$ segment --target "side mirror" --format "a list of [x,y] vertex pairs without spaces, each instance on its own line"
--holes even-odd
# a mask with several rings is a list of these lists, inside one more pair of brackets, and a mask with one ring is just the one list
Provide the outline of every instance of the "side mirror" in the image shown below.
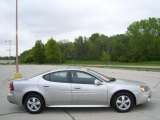
[[94,82],[94,84],[98,86],[98,85],[102,85],[103,84],[100,80],[96,79]]

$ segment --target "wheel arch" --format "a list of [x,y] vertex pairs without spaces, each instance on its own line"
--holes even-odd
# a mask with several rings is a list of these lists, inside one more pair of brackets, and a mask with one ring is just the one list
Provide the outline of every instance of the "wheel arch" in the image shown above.
[[25,93],[22,99],[22,105],[24,105],[25,98],[29,95],[33,94],[37,94],[37,95],[41,96],[44,102],[44,106],[46,103],[46,102],[43,96],[43,95],[36,91],[30,91],[26,93]]
[[110,102],[110,106],[112,106],[112,102],[115,95],[121,92],[126,92],[132,95],[134,99],[135,104],[134,102],[135,106],[136,104],[136,97],[133,92],[132,92],[128,90],[124,90],[126,89],[123,90],[119,90],[114,93],[111,97]]

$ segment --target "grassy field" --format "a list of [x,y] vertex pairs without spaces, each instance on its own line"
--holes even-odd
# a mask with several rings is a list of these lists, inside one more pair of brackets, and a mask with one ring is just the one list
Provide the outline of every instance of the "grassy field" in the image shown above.
[[[0,64],[9,64],[10,62],[10,60],[0,60]],[[15,60],[11,60],[11,64],[14,64],[15,62]]]
[[111,68],[122,69],[135,70],[150,71],[160,71],[160,61],[155,61],[139,62],[122,62],[112,61],[108,63],[110,64],[106,64],[102,61],[77,61],[71,60],[73,61],[68,61],[63,64],[64,65],[78,66],[82,66],[86,67],[90,66],[91,67],[99,67],[104,68],[102,67]]
[[75,65],[73,64],[77,65],[75,64],[80,65],[117,65],[132,66],[160,66],[160,61],[153,61],[139,62],[124,62],[110,61],[109,64],[107,64],[102,61],[80,61],[70,60],[72,61],[67,61],[63,64],[67,64],[71,65],[69,64],[73,65],[71,64]]

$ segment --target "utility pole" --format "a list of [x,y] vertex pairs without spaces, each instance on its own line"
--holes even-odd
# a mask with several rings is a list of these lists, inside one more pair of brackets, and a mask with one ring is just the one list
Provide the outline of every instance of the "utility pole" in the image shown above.
[[14,79],[21,78],[21,74],[19,72],[19,67],[18,62],[19,64],[18,59],[18,0],[16,0],[16,72],[14,78]]

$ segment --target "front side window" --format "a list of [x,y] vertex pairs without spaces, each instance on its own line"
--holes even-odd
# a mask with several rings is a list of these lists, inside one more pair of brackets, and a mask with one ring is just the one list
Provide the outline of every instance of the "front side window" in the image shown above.
[[66,71],[59,71],[61,72],[56,72],[50,73],[46,75],[43,76],[44,79],[48,81],[56,82],[60,82],[67,83],[68,81],[68,72]]
[[94,82],[96,78],[93,76],[87,73],[79,71],[73,71],[72,74],[72,81],[73,83],[86,84],[94,84]]

